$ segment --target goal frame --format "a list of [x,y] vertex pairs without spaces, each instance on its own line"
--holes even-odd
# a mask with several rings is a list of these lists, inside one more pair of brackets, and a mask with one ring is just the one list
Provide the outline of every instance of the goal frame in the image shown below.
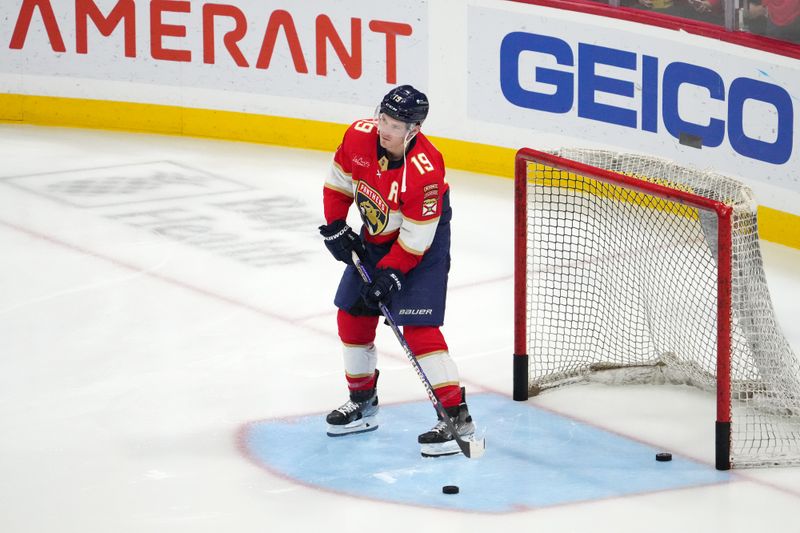
[[559,157],[548,153],[528,148],[522,148],[516,152],[515,161],[514,270],[514,344],[513,367],[513,400],[526,401],[529,397],[529,358],[537,355],[528,353],[528,332],[527,299],[528,277],[527,266],[528,244],[528,163],[536,163],[578,174],[605,183],[697,208],[709,210],[716,213],[718,238],[717,321],[715,455],[715,465],[718,470],[728,470],[731,466],[731,415],[732,283],[732,227],[733,207],[705,197]]

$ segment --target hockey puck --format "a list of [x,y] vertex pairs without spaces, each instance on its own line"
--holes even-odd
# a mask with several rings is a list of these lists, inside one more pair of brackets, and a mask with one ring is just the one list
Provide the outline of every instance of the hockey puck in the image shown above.
[[442,492],[445,494],[458,494],[459,492],[459,487],[454,485],[447,485],[442,487]]
[[657,453],[655,457],[656,461],[663,462],[671,461],[672,459],[672,454],[667,452],[660,452],[662,453]]

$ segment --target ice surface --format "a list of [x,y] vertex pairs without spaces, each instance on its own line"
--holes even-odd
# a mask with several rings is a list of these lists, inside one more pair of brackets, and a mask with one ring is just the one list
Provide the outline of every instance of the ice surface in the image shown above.
[[[320,152],[165,136],[7,125],[0,126],[0,425],[0,529],[5,533],[43,531],[84,532],[352,531],[357,528],[407,532],[436,523],[465,530],[640,531],[793,531],[800,497],[800,469],[738,470],[720,483],[658,491],[633,491],[489,513],[444,510],[435,505],[390,502],[346,493],[267,468],[246,451],[248,428],[266,420],[291,420],[325,412],[343,402],[345,393],[332,297],[340,273],[315,233],[321,218],[321,185],[332,155]],[[512,337],[512,181],[454,171],[448,173],[454,209],[453,258],[445,335],[468,391],[510,402]],[[713,462],[713,397],[687,387],[632,387],[621,389],[589,385],[546,394],[529,403],[575,427],[576,435],[595,427],[652,450],[664,450],[708,468]],[[800,251],[764,242],[764,255],[776,310],[794,350],[800,349]],[[425,393],[388,328],[379,329],[381,400],[386,406],[424,405]],[[553,480],[511,478],[509,493],[570,492]],[[377,483],[399,482],[407,472],[388,459],[372,473]],[[517,443],[492,440],[490,416],[474,412],[478,424],[488,427],[486,456]],[[531,439],[525,452],[530,461],[553,461],[546,445]],[[464,479],[472,461],[451,457],[452,479]],[[421,428],[409,418],[407,430],[413,436],[433,423],[433,411]]]

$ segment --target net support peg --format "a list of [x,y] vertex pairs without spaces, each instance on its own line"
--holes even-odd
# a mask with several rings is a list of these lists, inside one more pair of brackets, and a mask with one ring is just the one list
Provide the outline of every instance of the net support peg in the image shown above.
[[528,354],[514,354],[513,359],[513,399],[516,401],[524,401],[529,398],[528,359]]

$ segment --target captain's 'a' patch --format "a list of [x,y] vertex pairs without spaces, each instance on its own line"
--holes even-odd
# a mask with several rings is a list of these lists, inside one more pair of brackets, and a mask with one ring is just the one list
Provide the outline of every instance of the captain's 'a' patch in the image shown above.
[[430,198],[423,200],[422,207],[422,216],[432,216],[437,214],[438,208],[438,198]]
[[368,230],[369,234],[376,235],[381,233],[388,223],[389,207],[387,203],[378,192],[370,187],[364,181],[359,181],[356,193],[356,203],[361,214],[361,218]]

